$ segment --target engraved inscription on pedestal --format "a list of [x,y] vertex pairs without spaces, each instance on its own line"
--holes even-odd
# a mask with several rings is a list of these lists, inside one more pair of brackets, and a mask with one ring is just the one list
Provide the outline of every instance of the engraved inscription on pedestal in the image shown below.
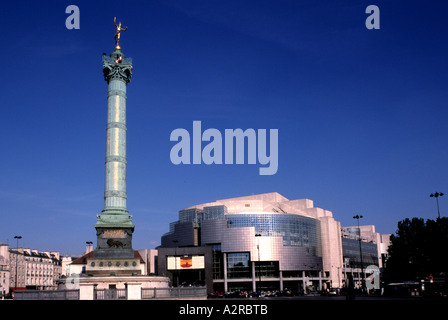
[[109,230],[104,230],[102,234],[101,233],[102,238],[126,238],[126,234],[125,234],[124,230],[118,229],[107,229]]

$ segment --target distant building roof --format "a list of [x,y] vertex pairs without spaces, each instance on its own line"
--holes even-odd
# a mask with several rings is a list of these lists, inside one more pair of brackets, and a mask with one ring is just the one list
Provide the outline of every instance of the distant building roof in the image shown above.
[[[90,253],[85,254],[79,258],[70,263],[73,265],[82,265],[87,264],[87,259],[89,259],[93,258],[93,251],[89,252]],[[138,258],[140,259],[140,263],[145,263],[145,262],[138,251],[136,250],[134,250],[134,258]]]

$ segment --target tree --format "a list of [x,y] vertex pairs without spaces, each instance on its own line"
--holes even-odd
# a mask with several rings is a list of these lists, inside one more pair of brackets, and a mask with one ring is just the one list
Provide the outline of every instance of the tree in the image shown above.
[[425,222],[423,218],[406,218],[398,223],[398,228],[395,235],[391,235],[391,244],[389,248],[389,256],[386,266],[386,273],[389,281],[407,281],[420,280],[429,277],[431,274],[435,277],[446,277],[448,269],[448,218],[439,218],[435,221],[429,219]]

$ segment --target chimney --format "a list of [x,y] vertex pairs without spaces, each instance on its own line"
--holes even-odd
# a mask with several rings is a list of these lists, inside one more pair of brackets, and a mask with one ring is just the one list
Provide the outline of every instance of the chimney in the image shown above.
[[61,259],[60,258],[60,253],[56,251],[53,251],[49,253],[57,260]]
[[87,254],[93,251],[93,244],[87,244],[86,246],[86,250],[85,254]]

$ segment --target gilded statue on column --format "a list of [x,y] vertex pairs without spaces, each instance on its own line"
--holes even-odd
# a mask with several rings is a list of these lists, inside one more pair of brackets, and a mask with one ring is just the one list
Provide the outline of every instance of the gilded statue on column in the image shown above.
[[119,22],[118,26],[116,23],[116,17],[114,17],[114,24],[116,28],[116,32],[114,37],[115,43],[115,47],[116,49],[120,49],[119,43],[120,39],[120,35],[122,31],[126,31],[127,29],[127,27],[123,28],[121,22]]

